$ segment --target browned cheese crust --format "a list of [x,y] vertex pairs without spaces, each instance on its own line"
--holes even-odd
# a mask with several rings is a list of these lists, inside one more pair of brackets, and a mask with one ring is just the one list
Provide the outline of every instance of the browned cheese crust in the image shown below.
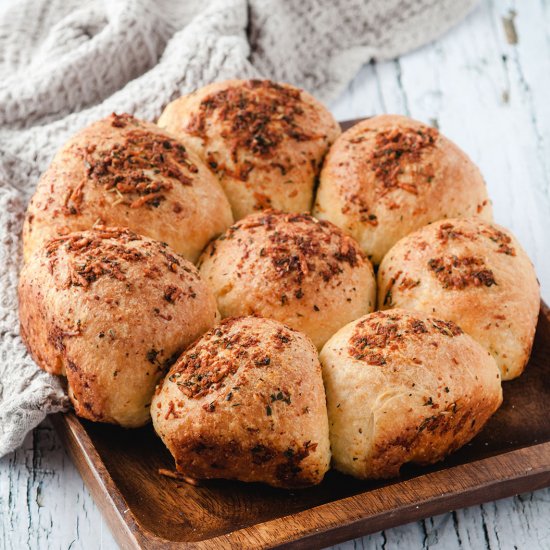
[[500,371],[491,355],[454,323],[399,309],[367,315],[343,328],[327,342],[320,355],[327,398],[331,446],[335,468],[360,478],[386,478],[398,475],[404,463],[430,464],[440,460],[472,439],[502,403]]
[[339,125],[325,107],[306,92],[288,85],[275,83],[267,80],[229,80],[208,85],[169,104],[159,119],[158,124],[186,140],[218,176],[230,200],[235,218],[239,219],[259,209],[275,208],[291,212],[309,211],[312,203],[314,184],[327,150],[340,133]]
[[375,305],[376,286],[372,266],[355,241],[329,222],[317,220],[308,214],[291,214],[270,210],[249,216],[238,222],[206,249],[199,263],[201,275],[214,291],[222,317],[256,314],[278,320],[308,335],[318,348],[343,325],[373,310]]
[[217,180],[203,162],[181,142],[156,126],[127,115],[113,115],[93,124],[76,135],[57,153],[48,169],[39,181],[35,194],[29,205],[23,233],[25,257],[47,240],[73,231],[90,229],[97,225],[129,228],[139,233],[169,244],[176,251],[194,263],[208,242],[227,228],[233,221],[229,203]]
[[509,231],[495,224],[490,224],[477,219],[450,219],[434,223],[404,238],[393,247],[382,262],[378,275],[378,304],[381,309],[400,307],[421,311],[453,321],[480,343],[494,356],[501,370],[503,380],[509,380],[521,374],[529,358],[535,332],[540,304],[540,289],[533,266],[522,247]]
[[144,424],[150,419],[149,406],[156,383],[186,346],[214,325],[217,314],[214,298],[206,285],[201,282],[195,267],[165,245],[123,229],[101,229],[74,233],[50,241],[31,256],[21,272],[19,287],[19,311],[22,337],[36,363],[47,372],[67,376],[70,397],[78,415],[92,420],[120,424],[129,428]]
[[156,391],[151,408],[154,427],[176,460],[177,469],[187,475],[196,478],[223,478],[264,482],[277,487],[301,487],[319,483],[329,467],[330,457],[327,414],[320,366],[316,350],[308,338],[276,321],[253,317],[227,319],[200,339],[181,356]]
[[374,264],[379,264],[386,253],[400,238],[429,223],[444,218],[475,215],[491,221],[492,211],[483,179],[478,169],[463,151],[433,128],[403,116],[393,115],[381,115],[361,122],[342,134],[330,149],[322,170],[314,210],[317,217],[331,221],[343,229],[357,240]]

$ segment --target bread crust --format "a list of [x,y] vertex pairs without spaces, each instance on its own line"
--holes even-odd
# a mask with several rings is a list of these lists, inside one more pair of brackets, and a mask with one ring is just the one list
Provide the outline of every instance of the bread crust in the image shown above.
[[341,135],[331,148],[326,158],[320,177],[320,182],[313,211],[315,216],[331,221],[355,238],[376,266],[386,253],[400,238],[429,223],[443,218],[477,216],[488,220],[492,220],[492,209],[481,173],[464,152],[433,128],[403,116],[395,115],[379,115],[358,123]]
[[452,322],[442,321],[419,313],[397,309],[372,313],[345,326],[327,342],[320,355],[327,398],[333,464],[340,471],[362,478],[387,478],[399,475],[400,468],[404,463],[430,464],[440,460],[472,439],[502,403],[502,393],[499,369],[490,354]]
[[263,208],[274,208],[291,212],[309,211],[312,205],[314,185],[324,157],[329,147],[340,134],[340,127],[326,108],[308,93],[295,87],[266,80],[228,80],[208,85],[176,100],[167,106],[158,121],[160,126],[185,139],[217,175],[230,200],[236,220]]
[[24,254],[27,259],[33,250],[49,239],[74,231],[90,229],[96,225],[125,227],[170,245],[174,250],[194,263],[207,243],[226,229],[233,221],[229,203],[217,180],[203,162],[179,140],[151,123],[145,122],[126,114],[118,115],[114,114],[91,125],[73,137],[55,156],[50,166],[42,176],[28,208],[23,232]]
[[378,304],[380,309],[400,307],[421,311],[455,322],[494,355],[504,380],[509,380],[520,375],[528,361],[533,343],[540,305],[540,289],[533,265],[515,237],[503,227],[476,219],[450,219],[436,222],[400,240],[385,257],[378,272]]
[[373,310],[375,305],[376,286],[372,266],[355,241],[329,222],[317,220],[308,214],[290,214],[271,210],[249,216],[238,222],[218,239],[212,242],[201,257],[199,268],[202,278],[213,289],[222,317],[240,316],[254,314],[276,319],[308,335],[318,348],[344,324]]
[[149,405],[156,383],[186,346],[214,325],[217,315],[214,298],[206,285],[200,281],[196,268],[167,246],[124,229],[108,229],[72,233],[50,241],[34,253],[22,270],[19,283],[19,308],[21,335],[32,357],[41,368],[51,373],[67,377],[70,398],[78,415],[92,420],[134,427],[145,424],[150,418]]
[[202,337],[181,356],[157,389],[151,407],[154,427],[176,460],[177,469],[186,475],[196,478],[222,478],[264,482],[277,487],[301,487],[319,483],[328,469],[330,458],[327,415],[321,371],[316,349],[306,336],[274,320],[252,317],[228,319]]

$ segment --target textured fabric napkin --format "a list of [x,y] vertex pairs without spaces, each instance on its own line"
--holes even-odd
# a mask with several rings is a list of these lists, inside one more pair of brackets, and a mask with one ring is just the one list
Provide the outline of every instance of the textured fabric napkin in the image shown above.
[[156,120],[165,103],[206,83],[231,77],[266,77],[299,85],[325,101],[336,98],[366,61],[394,57],[437,37],[467,13],[477,0],[210,0],[92,0],[12,0],[0,6],[0,456],[18,447],[27,433],[49,414],[69,407],[61,381],[38,369],[27,353],[19,335],[17,309],[17,278],[21,258],[20,235],[25,208],[41,173],[64,141],[78,129],[113,112],[128,112],[149,120]]

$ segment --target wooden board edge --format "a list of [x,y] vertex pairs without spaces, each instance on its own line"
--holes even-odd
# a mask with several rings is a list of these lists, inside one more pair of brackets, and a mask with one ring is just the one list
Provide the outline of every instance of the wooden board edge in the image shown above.
[[[216,548],[272,548],[312,549],[327,546],[435,515],[539,489],[550,486],[550,441],[431,473],[309,509],[294,515],[280,518],[196,544],[197,548],[208,550]],[[441,480],[447,485],[439,497],[418,498],[419,488],[443,486]],[[372,509],[373,500],[377,505]]]
[[134,533],[140,528],[125,500],[108,472],[81,422],[71,411],[70,413],[56,413],[50,417],[52,423],[64,446],[83,479],[92,496],[94,501],[101,511],[115,539],[121,548],[125,550],[138,550],[143,547],[138,543]]
[[[550,486],[550,441],[417,477],[407,481],[393,484],[391,498],[387,498],[388,486],[312,508],[299,513],[242,529],[229,534],[195,543],[182,543],[177,546],[209,550],[216,548],[282,548],[305,549],[326,546],[434,515]],[[100,508],[121,548],[131,550],[142,548],[169,548],[175,543],[160,538],[144,529],[135,518],[101,461],[80,421],[73,415],[57,414],[52,420],[93,497]],[[417,498],[418,488],[425,485],[438,486],[443,477],[447,488],[439,497]],[[371,510],[373,499],[379,505]],[[452,482],[449,489],[449,472]]]

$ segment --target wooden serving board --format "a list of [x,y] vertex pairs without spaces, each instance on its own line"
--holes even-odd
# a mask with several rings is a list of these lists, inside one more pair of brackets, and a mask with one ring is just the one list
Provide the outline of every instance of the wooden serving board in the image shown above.
[[159,469],[174,469],[173,460],[151,427],[129,430],[80,420],[73,413],[54,415],[53,422],[121,547],[129,549],[191,548],[210,549],[240,548],[253,549],[278,547],[317,548],[444,512],[550,486],[550,309],[542,302],[532,356],[524,374],[516,380],[504,383],[504,403],[479,435],[469,444],[443,462],[428,468],[405,466],[400,478],[391,481],[365,482],[331,471],[320,486],[290,492],[261,485],[226,481],[213,481],[197,487],[160,475]]

